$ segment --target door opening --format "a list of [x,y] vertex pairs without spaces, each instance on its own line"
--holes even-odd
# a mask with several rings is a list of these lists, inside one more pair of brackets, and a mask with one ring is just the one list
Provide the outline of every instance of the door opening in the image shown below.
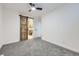
[[29,18],[28,19],[28,39],[32,39],[33,37],[33,19]]

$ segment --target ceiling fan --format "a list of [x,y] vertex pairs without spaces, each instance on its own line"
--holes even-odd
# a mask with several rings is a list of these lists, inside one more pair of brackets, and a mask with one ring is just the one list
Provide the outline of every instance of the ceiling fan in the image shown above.
[[29,4],[31,7],[31,9],[27,11],[31,12],[33,10],[37,10],[42,11],[42,8],[38,7],[37,6],[36,8],[34,3],[29,3]]

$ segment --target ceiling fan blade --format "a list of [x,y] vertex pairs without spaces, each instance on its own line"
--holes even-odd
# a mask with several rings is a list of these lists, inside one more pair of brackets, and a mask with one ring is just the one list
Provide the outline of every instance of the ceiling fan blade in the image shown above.
[[31,3],[28,4],[31,6],[35,6],[35,4]]
[[42,8],[37,7],[36,9],[38,10],[42,10]]

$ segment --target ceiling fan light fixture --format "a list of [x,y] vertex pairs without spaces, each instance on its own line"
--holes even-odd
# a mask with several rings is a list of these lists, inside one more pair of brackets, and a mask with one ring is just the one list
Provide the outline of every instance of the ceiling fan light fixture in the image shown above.
[[36,8],[35,7],[31,7],[32,10],[36,10]]

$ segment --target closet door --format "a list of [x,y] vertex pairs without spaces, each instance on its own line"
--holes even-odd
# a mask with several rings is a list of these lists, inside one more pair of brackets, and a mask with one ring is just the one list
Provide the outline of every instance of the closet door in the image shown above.
[[27,40],[28,40],[28,17],[20,15],[20,41]]

